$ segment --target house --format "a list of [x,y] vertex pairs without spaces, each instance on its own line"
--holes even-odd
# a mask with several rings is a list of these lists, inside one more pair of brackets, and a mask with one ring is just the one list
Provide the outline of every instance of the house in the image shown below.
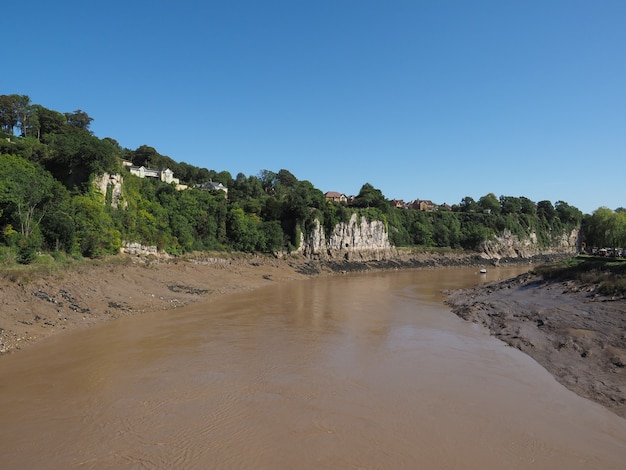
[[407,206],[407,204],[402,200],[392,199],[390,202],[391,206],[397,208],[406,208]]
[[428,200],[416,200],[409,204],[409,207],[412,209],[429,212],[432,212],[436,210],[436,206],[432,201]]
[[228,192],[228,188],[223,185],[224,184],[217,182],[209,181],[204,183],[198,184],[196,184],[196,188],[209,191],[222,191],[225,193],[225,197],[227,197]]
[[348,200],[347,196],[344,194],[333,191],[330,191],[325,193],[325,197],[326,201],[330,201],[338,203],[346,203]]
[[157,178],[166,183],[174,183],[178,184],[179,180],[173,176],[173,171],[168,168],[161,170],[153,169],[142,166],[130,166],[129,169],[130,173],[141,178]]
[[153,169],[142,166],[137,166],[127,165],[123,163],[127,167],[128,167],[131,174],[140,178],[156,178],[168,184],[174,183],[177,190],[182,190],[187,189],[187,185],[181,185],[179,179],[174,177],[173,171],[168,168],[161,170]]

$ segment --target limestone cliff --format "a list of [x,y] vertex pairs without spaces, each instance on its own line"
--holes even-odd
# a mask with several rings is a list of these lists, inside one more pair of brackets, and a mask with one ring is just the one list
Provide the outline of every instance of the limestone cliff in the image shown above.
[[[338,224],[328,237],[319,223],[315,223],[313,230],[301,239],[301,244],[298,253],[310,259],[327,260],[368,261],[396,260],[403,261],[407,255],[399,252],[391,245],[385,225],[382,221],[369,221],[364,217],[358,219],[355,213],[348,222]],[[506,230],[500,235],[491,240],[483,242],[481,251],[474,256],[497,263],[501,259],[527,259],[547,255],[567,255],[576,253],[579,245],[579,229],[577,228],[556,238],[551,246],[546,247],[539,244],[537,236],[534,232],[525,238],[520,238]]]
[[390,244],[387,230],[385,224],[381,221],[369,221],[364,217],[358,219],[356,214],[353,214],[347,223],[339,223],[327,238],[323,228],[317,220],[313,229],[306,237],[302,237],[301,244],[298,252],[309,258],[316,259],[329,259],[360,260],[366,261],[387,259],[395,254],[395,250]]
[[121,174],[114,174],[104,173],[101,175],[96,177],[93,184],[106,198],[109,191],[110,191],[110,203],[112,207],[117,208],[121,203],[124,207],[126,203],[122,203],[122,190],[123,178]]
[[481,256],[486,259],[494,260],[496,261],[503,258],[531,258],[539,255],[554,254],[564,255],[576,253],[578,249],[580,232],[579,228],[576,228],[569,233],[564,233],[555,239],[550,247],[541,246],[538,242],[536,234],[533,232],[526,238],[521,239],[517,236],[506,230],[499,236],[494,239],[483,242]]

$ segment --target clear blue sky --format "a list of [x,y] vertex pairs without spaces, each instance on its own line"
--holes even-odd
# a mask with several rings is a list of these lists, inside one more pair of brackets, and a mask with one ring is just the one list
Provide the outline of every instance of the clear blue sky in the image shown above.
[[261,171],[286,169],[322,190],[356,194],[364,183],[370,183],[390,199],[430,199],[437,203],[458,203],[465,195],[477,199],[488,193],[556,202],[561,199],[589,214],[602,205],[613,209],[626,205],[626,1],[622,0],[478,0],[384,1],[358,0],[274,1],[73,1],[54,2],[34,0],[4,10],[0,94],[28,94],[33,102],[64,113],[81,108],[93,118],[92,129],[97,137],[112,137],[131,150],[146,144],[174,160],[233,174],[257,175]]

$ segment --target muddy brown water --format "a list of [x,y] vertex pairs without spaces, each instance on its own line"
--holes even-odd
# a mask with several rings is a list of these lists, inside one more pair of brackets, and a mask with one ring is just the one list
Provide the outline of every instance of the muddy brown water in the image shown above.
[[340,276],[281,284],[172,311],[151,313],[53,337],[16,354],[0,358],[0,469],[117,468],[385,469],[624,469],[626,460],[626,420],[565,389],[531,358],[495,339],[482,328],[459,319],[444,306],[441,290],[471,286],[488,279],[510,277],[527,268],[490,270],[486,277],[471,269],[417,270]]

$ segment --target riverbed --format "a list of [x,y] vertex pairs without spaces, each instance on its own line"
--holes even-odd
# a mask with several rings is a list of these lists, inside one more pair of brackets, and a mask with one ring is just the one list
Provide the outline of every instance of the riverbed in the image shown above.
[[249,292],[238,292],[173,310],[152,312],[48,338],[0,362],[0,468],[200,468],[307,468],[549,469],[621,469],[626,458],[626,420],[566,389],[532,358],[490,336],[486,329],[458,318],[445,306],[442,291],[466,287],[517,274],[527,268],[490,269],[486,277],[468,268],[379,272],[323,277],[268,285]]

